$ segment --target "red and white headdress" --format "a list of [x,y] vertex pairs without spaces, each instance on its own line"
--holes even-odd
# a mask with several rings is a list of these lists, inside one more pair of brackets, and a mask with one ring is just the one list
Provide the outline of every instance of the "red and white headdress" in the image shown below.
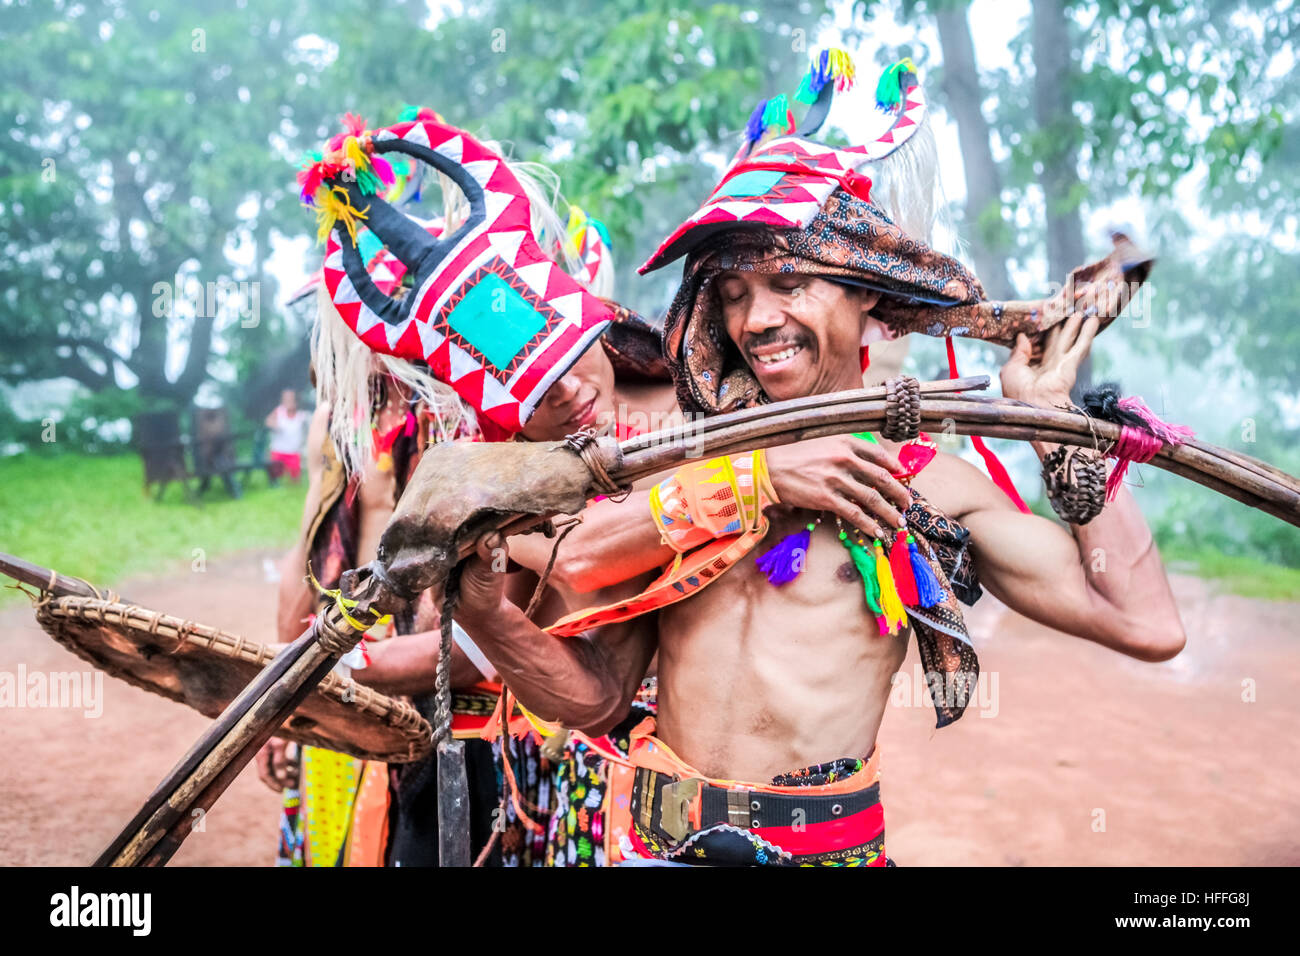
[[[323,278],[335,307],[349,328],[375,352],[426,362],[433,375],[452,386],[481,416],[507,432],[520,431],[544,393],[605,330],[611,309],[581,286],[542,251],[533,233],[529,198],[502,156],[426,109],[411,119],[383,129],[367,130],[359,119],[348,117],[346,132],[331,139],[320,159],[299,174],[305,199],[317,208],[322,236],[328,239]],[[396,178],[384,156],[396,154],[446,175],[461,190],[468,208],[467,219],[448,234],[434,236],[420,223],[382,197],[383,188]],[[398,300],[382,288],[367,271],[360,225],[378,237],[395,266],[411,273],[412,292]]]

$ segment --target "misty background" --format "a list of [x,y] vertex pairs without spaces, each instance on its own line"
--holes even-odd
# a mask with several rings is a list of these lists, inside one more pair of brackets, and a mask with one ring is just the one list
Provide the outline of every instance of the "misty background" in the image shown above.
[[[663,315],[680,274],[678,265],[644,278],[634,270],[713,187],[757,100],[795,90],[812,52],[838,44],[856,56],[858,89],[837,99],[828,127],[855,143],[885,122],[871,106],[879,68],[905,55],[914,59],[931,102],[951,225],[940,237],[976,270],[991,298],[1038,297],[1076,266],[1106,254],[1116,225],[1158,256],[1143,316],[1123,316],[1096,343],[1090,371],[1211,441],[1300,473],[1300,342],[1297,231],[1297,6],[1287,2],[810,2],[687,3],[658,0],[439,3],[368,0],[201,2],[7,2],[0,16],[0,390],[0,549],[38,520],[23,503],[52,473],[97,474],[99,458],[130,460],[131,417],[149,410],[220,406],[254,429],[287,386],[311,398],[306,376],[310,310],[284,304],[320,264],[313,215],[299,204],[294,174],[303,152],[320,146],[350,110],[374,127],[393,123],[405,104],[419,105],[560,173],[565,198],[608,224],[618,268],[617,298],[650,317]],[[1272,564],[1300,568],[1300,530],[1155,469],[1137,466],[1129,474],[1168,560],[1250,589]],[[1026,446],[994,441],[1025,497],[1043,507],[1037,461]],[[941,342],[913,336],[906,370],[925,379],[946,375]],[[997,375],[1001,350],[958,340],[961,373]],[[160,283],[175,291],[166,308],[158,307]],[[225,290],[195,302],[194,288]],[[41,440],[56,421],[58,440]]]

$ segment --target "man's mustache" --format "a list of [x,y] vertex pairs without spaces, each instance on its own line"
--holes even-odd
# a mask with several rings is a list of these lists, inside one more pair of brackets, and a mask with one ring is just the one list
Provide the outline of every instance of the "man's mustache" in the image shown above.
[[787,333],[780,330],[772,330],[767,332],[757,334],[748,338],[745,344],[747,350],[764,347],[785,345],[786,346],[800,346],[804,344],[804,337]]

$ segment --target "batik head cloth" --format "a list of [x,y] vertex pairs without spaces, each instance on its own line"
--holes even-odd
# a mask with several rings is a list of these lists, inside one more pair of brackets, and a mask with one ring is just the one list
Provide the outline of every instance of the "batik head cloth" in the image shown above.
[[[328,238],[323,278],[335,306],[347,325],[375,352],[426,362],[434,376],[450,384],[478,413],[509,433],[520,431],[545,393],[604,331],[611,317],[609,308],[543,253],[532,231],[529,198],[503,158],[465,132],[447,124],[425,109],[413,119],[372,131],[350,116],[346,133],[331,140],[322,158],[301,175],[304,197],[316,205]],[[434,235],[421,223],[381,197],[381,189],[395,177],[383,155],[396,154],[448,176],[463,193],[469,212],[464,223],[446,235]],[[394,261],[411,274],[411,293],[399,299],[377,284],[367,270],[362,225],[378,239]]]
[[[677,384],[679,403],[684,411],[724,412],[765,400],[755,377],[721,325],[721,306],[714,279],[727,270],[813,275],[881,292],[872,314],[898,335],[915,332],[936,336],[967,336],[1012,346],[1020,332],[1036,337],[1078,309],[1094,310],[1106,324],[1117,316],[1148,272],[1151,260],[1125,241],[1106,259],[1074,271],[1060,292],[1048,299],[1020,302],[988,302],[979,280],[957,260],[904,233],[871,198],[870,167],[906,144],[925,119],[925,99],[909,63],[889,67],[876,94],[878,102],[898,115],[886,134],[862,146],[830,148],[804,136],[824,119],[832,83],[825,79],[800,135],[779,137],[747,154],[744,149],[704,205],[668,238],[640,271],[647,272],[687,255],[682,282],[665,320],[665,353]],[[897,102],[891,104],[880,89],[896,82]]]

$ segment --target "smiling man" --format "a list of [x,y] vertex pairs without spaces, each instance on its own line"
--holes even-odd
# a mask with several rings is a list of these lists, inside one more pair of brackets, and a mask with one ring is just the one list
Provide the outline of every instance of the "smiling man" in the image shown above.
[[[607,604],[570,615],[543,632],[507,600],[489,561],[499,539],[485,539],[461,576],[459,614],[520,701],[541,717],[598,735],[622,717],[652,655],[658,652],[659,712],[634,732],[630,759],[635,769],[625,853],[693,864],[886,865],[876,742],[892,680],[914,635],[941,727],[961,717],[979,668],[957,602],[974,603],[984,586],[1010,607],[1042,623],[1144,660],[1167,660],[1183,647],[1184,636],[1158,554],[1136,504],[1125,491],[1086,527],[1067,528],[1020,510],[973,465],[918,444],[842,435],[688,465],[646,495],[627,498],[628,519],[604,549],[592,548],[584,570],[563,570],[571,584],[606,587]],[[1075,274],[1079,287],[1038,302],[986,302],[978,281],[959,263],[903,233],[870,198],[870,182],[857,172],[876,144],[836,151],[791,135],[736,163],[698,213],[670,237],[642,271],[687,255],[683,281],[665,322],[665,348],[683,411],[710,414],[859,386],[864,343],[909,331],[972,335],[1015,347],[1002,375],[1004,394],[1045,406],[1064,403],[1095,333],[1123,307],[1135,265],[1124,250]],[[1088,575],[1084,558],[1104,548],[1110,574]],[[911,107],[920,93],[910,72],[900,76],[901,101]],[[636,573],[667,566],[650,584]]]

